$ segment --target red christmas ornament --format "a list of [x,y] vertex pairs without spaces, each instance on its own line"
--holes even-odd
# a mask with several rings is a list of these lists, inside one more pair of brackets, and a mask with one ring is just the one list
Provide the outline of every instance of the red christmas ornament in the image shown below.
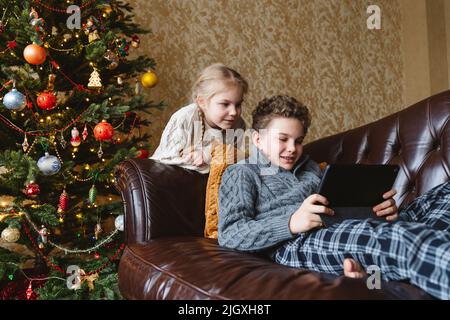
[[46,59],[46,50],[42,47],[38,45],[33,43],[33,44],[28,45],[24,50],[23,54],[26,61],[31,64],[35,65],[39,65],[43,63]]
[[30,281],[29,285],[26,291],[26,296],[28,301],[30,299],[32,294],[33,294],[32,286],[32,282]]
[[58,213],[62,213],[62,212],[66,211],[67,208],[68,196],[65,189],[64,189],[60,196],[59,201],[58,209]]
[[139,149],[141,150],[138,150],[137,154],[137,158],[148,158],[149,156],[149,151],[144,149]]
[[85,124],[84,130],[83,130],[82,134],[83,140],[86,140],[88,135],[87,125]]
[[78,147],[81,143],[81,138],[80,138],[78,129],[75,127],[74,127],[71,132],[72,137],[70,141],[71,145],[75,147]]
[[56,96],[51,92],[44,92],[39,95],[37,99],[37,103],[40,108],[44,110],[52,110],[56,105]]
[[25,193],[28,196],[32,196],[36,195],[40,193],[39,185],[36,183],[31,183],[26,186]]
[[13,48],[17,47],[17,43],[14,39],[13,41],[8,41],[7,43],[7,47],[10,49],[15,49]]
[[114,129],[111,124],[107,123],[104,119],[102,122],[97,124],[94,128],[94,135],[97,141],[110,141],[112,138],[114,134]]

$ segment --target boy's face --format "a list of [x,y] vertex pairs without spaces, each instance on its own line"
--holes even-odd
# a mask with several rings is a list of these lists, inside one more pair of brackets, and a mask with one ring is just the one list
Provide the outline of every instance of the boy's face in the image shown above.
[[241,106],[243,99],[243,95],[242,88],[236,85],[228,85],[208,99],[200,97],[198,98],[197,102],[204,114],[206,122],[213,128],[220,129],[228,129],[233,128],[236,122],[240,118],[241,112]]
[[292,118],[277,117],[271,120],[266,128],[262,130],[253,132],[253,142],[256,146],[271,162],[271,163],[290,171],[302,155],[303,149],[304,130],[302,124],[298,119]]

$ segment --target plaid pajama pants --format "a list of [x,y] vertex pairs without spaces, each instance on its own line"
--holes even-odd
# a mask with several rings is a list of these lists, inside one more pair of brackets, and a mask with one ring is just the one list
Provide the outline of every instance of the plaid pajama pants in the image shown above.
[[296,238],[283,244],[274,254],[274,260],[278,263],[292,267],[307,269],[334,274],[343,274],[343,262],[345,258],[352,258],[359,262],[365,269],[372,264],[380,268],[382,279],[386,281],[398,280],[406,280],[434,296],[441,299],[450,299],[450,181],[432,189],[412,202],[403,210],[399,213],[400,217],[396,222],[385,222],[373,219],[359,220],[348,220],[342,223],[333,225],[327,228],[302,234]]

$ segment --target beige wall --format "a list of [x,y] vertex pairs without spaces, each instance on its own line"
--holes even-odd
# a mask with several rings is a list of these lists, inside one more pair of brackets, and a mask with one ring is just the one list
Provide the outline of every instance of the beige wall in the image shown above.
[[400,0],[402,16],[402,52],[404,80],[404,91],[403,93],[405,105],[409,105],[422,99],[430,95],[431,91],[429,57],[427,24],[426,1],[422,0]]
[[444,3],[445,8],[445,18],[446,24],[445,22],[446,28],[446,41],[447,47],[446,45],[447,53],[447,69],[449,81],[450,83],[450,0],[446,0]]
[[405,79],[403,96],[404,96],[405,105],[409,105],[436,93],[449,89],[450,69],[450,0],[400,0],[400,4],[402,16],[402,54],[404,69],[404,79]]
[[[153,148],[158,144],[160,134],[171,114],[189,102],[191,84],[200,70],[211,63],[219,61],[237,69],[249,80],[250,88],[244,107],[244,118],[249,125],[251,111],[257,102],[264,97],[275,94],[290,94],[305,102],[310,108],[313,115],[313,124],[309,134],[308,141],[367,123],[394,112],[429,95],[434,90],[445,87],[444,77],[431,81],[430,72],[442,71],[444,58],[448,61],[448,33],[439,29],[450,27],[441,21],[450,15],[448,0],[429,0],[443,3],[429,5],[426,0],[216,0],[130,0],[131,4],[136,8],[136,22],[153,30],[154,35],[142,37],[140,53],[149,55],[157,60],[160,83],[156,88],[144,91],[149,100],[165,100],[168,106],[164,111],[153,114],[151,129]],[[367,6],[375,3],[381,8],[382,30],[368,30],[366,26]],[[444,53],[433,51],[442,46],[442,38],[445,49]],[[443,70],[450,70],[447,62]],[[439,35],[431,30],[439,30]]]

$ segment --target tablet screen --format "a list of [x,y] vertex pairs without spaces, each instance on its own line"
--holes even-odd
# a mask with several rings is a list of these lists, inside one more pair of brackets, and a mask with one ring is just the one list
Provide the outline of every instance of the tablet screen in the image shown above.
[[399,169],[399,165],[377,165],[355,164],[349,165],[333,164],[327,166],[320,184],[318,193],[326,197],[330,203],[328,207],[372,207],[384,201],[382,195],[391,189],[396,179]]

